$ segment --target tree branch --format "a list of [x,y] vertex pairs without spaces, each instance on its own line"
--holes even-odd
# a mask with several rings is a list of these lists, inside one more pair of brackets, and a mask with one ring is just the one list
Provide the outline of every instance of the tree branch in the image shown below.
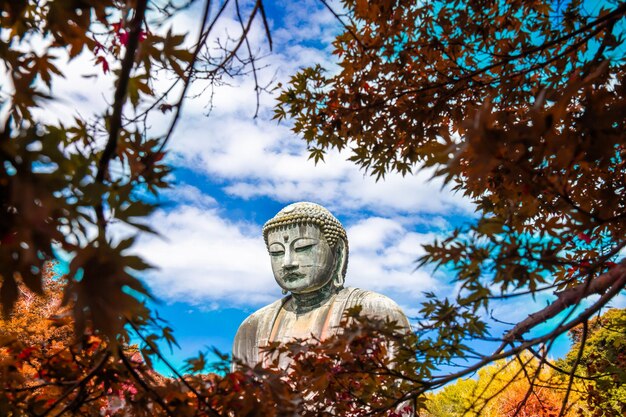
[[103,182],[105,176],[111,159],[112,159],[116,150],[123,108],[127,92],[130,75],[134,62],[135,55],[139,42],[139,36],[147,5],[147,0],[138,0],[134,16],[130,25],[130,31],[128,40],[117,87],[114,95],[113,112],[110,120],[109,137],[99,163],[99,168],[96,177],[96,181]]
[[423,393],[427,390],[431,390],[443,386],[449,382],[474,372],[486,365],[500,359],[506,358],[538,344],[546,342],[586,321],[604,306],[626,286],[626,272],[622,262],[622,274],[612,287],[611,285],[604,294],[595,302],[581,313],[574,319],[557,327],[547,334],[525,341],[521,344],[504,352],[504,348],[513,342],[504,342],[495,350],[493,354],[470,366],[461,371],[443,376],[434,376],[429,383],[424,383],[424,389],[412,393],[407,395],[407,399]]
[[509,342],[519,339],[528,331],[538,325],[554,317],[569,307],[574,305],[590,295],[603,293],[612,287],[621,288],[626,285],[626,260],[623,261],[604,274],[594,279],[589,284],[583,283],[556,294],[558,299],[544,309],[530,315],[524,320],[520,322],[506,334],[503,340]]
[[572,387],[575,377],[576,371],[580,363],[582,357],[588,334],[588,323],[584,321],[583,326],[583,330],[581,340],[576,359],[572,367],[569,377],[568,383],[567,390],[564,396],[561,409],[558,417],[563,417],[567,409],[567,405]]
[[141,377],[133,367],[126,357],[121,347],[117,349],[120,357],[120,358],[127,369],[131,374],[134,379],[139,383],[144,390],[150,394],[159,405],[165,411],[167,415],[171,417],[175,417],[174,415],[167,405],[163,400],[160,395],[151,388]]
[[[128,41],[126,45],[126,51],[124,56],[116,90],[114,95],[113,112],[110,119],[109,126],[109,137],[99,162],[96,178],[96,182],[103,183],[108,170],[109,164],[115,154],[121,126],[123,109],[126,98],[130,75],[134,63],[135,55],[139,42],[139,37],[147,6],[147,0],[138,0],[136,5],[135,14],[130,24],[130,29]],[[96,206],[96,213],[99,227],[103,229],[106,224],[104,217],[102,201]]]
[[[92,368],[86,376],[77,382],[60,396],[43,414],[38,415],[38,417],[43,417],[47,415],[69,395],[77,388],[81,387],[94,377],[98,371],[102,368],[108,359],[111,355],[110,352],[106,352],[101,359],[94,368]],[[65,408],[59,415],[65,412]]]

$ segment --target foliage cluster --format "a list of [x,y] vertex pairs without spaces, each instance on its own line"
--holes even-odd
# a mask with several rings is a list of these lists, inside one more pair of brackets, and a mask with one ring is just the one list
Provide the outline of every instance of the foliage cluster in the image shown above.
[[[623,359],[626,352],[626,334],[625,330],[626,309],[610,309],[601,316],[590,320],[588,327],[581,325],[571,330],[569,336],[573,344],[565,357],[553,362],[542,362],[539,356],[526,353],[508,361],[502,360],[480,370],[475,378],[461,379],[428,397],[426,417],[488,416],[558,416],[564,401],[569,401],[564,416],[597,416],[616,417],[624,415],[626,404],[624,377],[626,365]],[[570,383],[570,376],[576,362],[580,363]],[[585,350],[581,351],[581,342],[586,338]],[[532,371],[539,369],[538,374]]]
[[[55,277],[47,268],[43,294],[35,295],[22,284],[19,288],[24,296],[20,298],[9,318],[0,320],[0,413],[6,416],[67,416],[71,415],[142,416],[203,416],[228,415],[239,408],[241,390],[234,379],[208,374],[176,379],[165,378],[152,369],[147,350],[155,346],[147,339],[142,347],[124,345],[114,348],[104,336],[89,333],[75,335],[71,309],[62,305],[63,291],[66,284],[62,278]],[[203,392],[201,396],[194,395],[195,391]]]
[[[567,404],[563,416],[620,416],[623,411],[626,336],[622,330],[626,310],[613,309],[593,321],[589,328],[588,346],[572,383],[568,376],[578,354],[582,326],[570,333],[576,343],[565,358],[555,363],[526,353],[507,361],[501,360],[479,371],[476,379],[461,379],[434,394],[423,395],[430,381],[419,379],[419,365],[414,356],[415,335],[400,334],[394,322],[361,317],[357,308],[346,316],[343,333],[325,341],[301,340],[269,346],[266,353],[271,363],[250,368],[240,365],[231,373],[227,355],[220,364],[207,364],[205,353],[188,361],[187,373],[176,378],[163,377],[152,369],[146,349],[152,346],[151,340],[143,340],[141,346],[120,346],[114,353],[104,337],[89,334],[74,338],[71,310],[62,306],[64,280],[46,272],[43,295],[37,296],[21,285],[23,293],[11,316],[0,323],[0,413],[10,416],[34,415],[179,416],[255,415],[264,416],[296,415],[307,416],[339,415],[356,417],[371,415],[397,417],[413,415],[413,409],[422,417],[489,416],[558,416],[562,406]],[[289,356],[291,365],[285,370],[278,366],[280,355]]]
[[[26,295],[20,298],[9,318],[0,322],[0,413],[9,416],[58,416],[73,415],[140,416],[196,416],[239,415],[277,416],[293,413],[304,416],[334,415],[361,416],[373,411],[390,416],[408,415],[409,404],[398,404],[401,397],[397,376],[410,368],[397,369],[388,374],[376,374],[376,370],[392,367],[389,338],[393,337],[395,346],[403,346],[391,323],[362,321],[358,317],[358,311],[353,312],[354,320],[345,326],[345,337],[336,337],[320,344],[315,341],[300,341],[268,347],[268,355],[276,355],[272,366],[241,367],[232,373],[226,370],[231,366],[226,355],[223,363],[212,365],[207,363],[205,353],[188,361],[187,374],[168,379],[152,370],[148,350],[155,348],[153,340],[143,339],[141,347],[121,345],[114,352],[105,337],[92,334],[73,335],[73,320],[69,308],[62,305],[64,281],[47,271],[42,295],[33,294],[22,285],[19,289]],[[278,355],[289,355],[293,364],[286,371],[278,367]],[[218,373],[206,373],[210,369],[216,369]],[[404,349],[405,355],[411,355],[411,350]]]
[[[438,387],[473,372],[495,360],[513,357],[525,351],[540,352],[545,361],[556,337],[589,320],[626,287],[626,263],[618,260],[626,245],[626,106],[625,71],[626,3],[618,1],[595,2],[593,7],[582,1],[461,0],[416,2],[400,0],[377,2],[344,0],[343,31],[332,44],[341,69],[333,74],[318,65],[301,70],[283,87],[274,117],[294,120],[293,128],[309,145],[310,157],[318,162],[329,149],[347,150],[352,161],[380,179],[388,172],[407,174],[424,168],[476,204],[476,220],[456,227],[447,238],[427,244],[419,265],[439,268],[460,290],[450,298],[431,293],[419,312],[417,356],[423,367],[418,374]],[[501,335],[491,330],[509,318],[490,317],[495,302],[543,296],[552,304],[514,324]],[[452,366],[468,359],[468,367],[436,378],[426,367]],[[480,340],[497,343],[490,354],[474,351],[470,342]],[[539,333],[538,326],[551,320],[549,330]]]
[[[152,232],[142,221],[155,208],[146,199],[169,185],[165,152],[191,82],[220,83],[222,78],[257,70],[247,37],[255,17],[268,28],[262,1],[256,0],[246,9],[235,1],[204,2],[198,39],[192,41],[166,28],[172,17],[193,3],[172,1],[0,0],[0,57],[2,66],[0,153],[0,303],[6,316],[1,341],[2,411],[11,415],[115,414],[156,415],[279,415],[290,410],[304,415],[397,415],[426,406],[424,395],[499,359],[537,357],[540,365],[519,367],[528,381],[542,380],[547,364],[564,369],[566,392],[558,413],[564,415],[577,394],[571,389],[579,379],[589,379],[589,409],[596,413],[620,412],[623,378],[623,341],[608,331],[595,338],[593,317],[626,287],[626,264],[616,259],[626,245],[626,121],[624,71],[625,2],[605,1],[604,6],[588,11],[582,1],[557,2],[536,0],[422,1],[389,0],[377,2],[345,0],[344,32],[333,43],[342,71],[329,75],[320,66],[301,70],[280,95],[276,118],[294,118],[294,128],[310,145],[312,158],[319,160],[329,148],[351,148],[353,161],[381,178],[390,170],[405,174],[425,166],[476,203],[479,219],[454,231],[450,237],[427,246],[422,262],[443,269],[458,283],[459,293],[450,300],[431,293],[421,309],[417,333],[401,340],[392,323],[353,318],[343,335],[321,344],[303,340],[270,349],[297,359],[287,373],[275,368],[242,369],[222,377],[192,374],[164,380],[151,372],[151,361],[163,358],[156,341],[174,342],[170,330],[140,302],[149,292],[135,275],[149,266],[131,253],[134,239],[112,242],[109,224],[120,221],[140,232]],[[112,81],[113,99],[102,114],[52,122],[44,110],[54,97],[53,78],[65,76],[62,67],[80,59],[92,60],[97,69],[96,79]],[[504,335],[490,335],[487,314],[493,301],[557,291],[553,304],[517,323]],[[547,359],[556,336],[580,327],[577,350],[558,366]],[[241,36],[211,45],[215,24],[231,4],[241,24]],[[58,249],[73,254],[66,286],[46,279],[45,264]],[[148,116],[157,113],[172,118],[162,135],[147,131]],[[468,342],[479,339],[500,343],[491,354],[474,352]],[[439,374],[436,370],[468,359],[471,364],[455,373]],[[531,382],[519,409],[533,406],[535,384]],[[206,370],[205,355],[189,361],[189,372]],[[552,318],[556,324],[545,334],[529,333]],[[140,339],[141,361],[129,344],[132,336]],[[389,349],[397,350],[397,361],[389,361]],[[162,90],[156,79],[172,79]],[[53,301],[30,294],[50,295]]]
[[[128,322],[138,329],[157,323],[142,301],[151,294],[136,275],[150,267],[140,258],[131,254],[134,237],[116,243],[108,225],[121,222],[138,232],[154,233],[142,219],[153,211],[160,190],[169,187],[169,168],[164,160],[166,145],[175,127],[190,83],[202,81],[207,88],[219,84],[223,76],[235,76],[254,66],[254,59],[246,37],[255,18],[264,14],[262,2],[257,1],[251,9],[244,10],[235,2],[242,29],[239,38],[230,38],[216,44],[214,29],[228,2],[212,11],[210,1],[205,1],[198,39],[192,41],[168,28],[173,17],[194,3],[103,0],[99,1],[0,1],[0,52],[3,81],[0,86],[1,114],[0,155],[0,303],[5,314],[12,312],[21,285],[38,294],[42,293],[42,267],[58,251],[69,253],[72,259],[63,303],[72,305],[76,335],[90,331],[107,338],[111,344],[128,342]],[[45,109],[57,97],[53,89],[53,78],[64,77],[75,62],[81,60],[94,63],[96,73],[81,75],[111,85],[113,93],[111,104],[101,114],[81,115],[56,121]],[[148,132],[148,119],[155,114],[172,118],[165,132]],[[169,332],[162,335],[170,342]]]

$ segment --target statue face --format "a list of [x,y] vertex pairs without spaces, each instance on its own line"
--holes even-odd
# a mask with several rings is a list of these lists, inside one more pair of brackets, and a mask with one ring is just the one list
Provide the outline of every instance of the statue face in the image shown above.
[[308,224],[294,224],[287,227],[273,230],[268,233],[268,245],[273,273],[278,285],[285,290],[298,294],[313,292],[321,288],[331,280],[336,258],[334,252],[325,239],[321,231],[317,226]]

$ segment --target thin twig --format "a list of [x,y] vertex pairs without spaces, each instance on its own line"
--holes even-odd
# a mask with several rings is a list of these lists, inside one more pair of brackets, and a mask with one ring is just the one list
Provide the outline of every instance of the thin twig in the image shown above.
[[107,361],[111,354],[107,351],[102,357],[95,367],[91,369],[85,377],[78,381],[58,398],[56,400],[43,414],[38,415],[38,417],[44,417],[47,415],[68,396],[75,390],[80,387],[87,383],[90,379],[94,377],[96,374]]
[[360,39],[354,31],[346,24],[338,13],[334,11],[334,9],[330,6],[326,0],[320,0],[322,4],[326,7],[348,32],[362,49],[365,51],[368,49],[361,41]]
[[266,14],[264,6],[262,0],[259,2],[259,6],[261,15],[269,45],[270,51],[274,50],[273,49],[273,45],[270,28],[269,27],[269,23]]
[[[603,374],[596,376],[588,376],[577,374],[573,375],[579,379],[594,381],[601,377],[610,375],[612,374]],[[549,361],[545,361],[546,365],[556,371],[563,374],[570,374],[570,372],[554,364]],[[539,359],[539,354],[531,347],[527,350],[532,353],[535,357]]]
[[576,359],[572,367],[569,377],[568,386],[565,394],[563,400],[561,409],[558,417],[563,417],[567,408],[567,404],[569,399],[569,395],[574,381],[576,370],[580,363],[586,342],[588,333],[588,323],[584,321],[580,345],[577,355]]
[[207,408],[210,414],[215,417],[219,417],[219,413],[216,412],[211,405],[207,402],[205,397],[198,392],[194,387],[190,385],[174,366],[169,363],[155,344],[144,337],[141,333],[138,327],[132,321],[127,319],[127,323],[132,327],[135,332],[143,342],[147,344],[158,357],[175,375],[196,397],[197,397],[199,404],[201,400]]
[[[200,29],[197,42],[192,55],[192,58],[187,68],[182,90],[177,103],[175,113],[167,133],[156,153],[161,153],[169,140],[176,126],[180,116],[184,99],[194,71],[194,67],[201,49],[205,43],[210,32],[209,30],[205,31],[207,21],[210,11],[211,0],[206,0],[203,12],[201,29]],[[225,2],[221,9],[223,10],[227,2]]]
[[120,346],[118,349],[119,355],[123,363],[131,374],[131,375],[141,386],[144,390],[150,394],[166,413],[169,417],[176,417],[174,415],[158,393],[153,390],[140,376],[126,357],[124,353]]
[[[113,111],[109,123],[109,137],[99,161],[97,174],[95,180],[100,183],[103,183],[108,171],[109,164],[116,152],[124,104],[126,100],[127,91],[130,77],[130,73],[134,64],[135,55],[139,42],[139,37],[147,6],[147,0],[138,0],[135,10],[135,14],[130,23],[130,29],[125,55],[123,59],[117,86],[114,96]],[[103,202],[101,200],[95,207],[99,229],[104,230],[106,226],[106,220],[104,216]]]
[[[257,118],[259,112],[260,104],[260,94],[261,92],[256,69],[255,59],[252,53],[251,46],[249,40],[246,35],[245,41],[252,70],[255,85],[256,101],[256,106],[254,116],[254,118]],[[243,32],[245,29],[244,24],[240,10],[239,0],[235,0],[236,9],[237,17]],[[265,16],[262,8],[261,11],[265,21]],[[266,25],[266,30],[270,30],[267,27],[267,22]],[[270,49],[271,47],[271,37],[270,39]]]

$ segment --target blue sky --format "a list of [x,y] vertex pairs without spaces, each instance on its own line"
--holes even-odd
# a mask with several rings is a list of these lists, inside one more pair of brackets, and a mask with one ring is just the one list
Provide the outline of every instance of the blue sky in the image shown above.
[[[474,209],[472,203],[442,187],[440,181],[429,181],[430,171],[404,177],[392,173],[379,183],[345,159],[349,155],[330,152],[325,163],[315,165],[308,157],[304,142],[291,133],[289,124],[271,121],[274,98],[270,94],[262,95],[260,115],[255,119],[255,96],[251,77],[226,80],[230,85],[216,87],[212,110],[207,117],[208,95],[186,101],[181,120],[169,144],[169,162],[174,166],[173,187],[161,196],[162,205],[148,221],[162,236],[141,236],[135,248],[137,253],[159,268],[142,276],[160,302],[154,305],[160,316],[168,320],[182,349],[174,351],[170,357],[179,366],[184,359],[210,346],[229,353],[236,329],[248,314],[282,296],[274,280],[261,234],[261,225],[286,204],[304,200],[316,202],[329,208],[347,229],[350,246],[350,257],[346,284],[380,292],[394,299],[410,317],[417,315],[423,291],[432,291],[442,295],[453,295],[455,288],[449,276],[426,269],[415,271],[415,261],[423,252],[421,245],[446,235],[454,226],[472,219]],[[262,60],[261,84],[272,80],[285,82],[298,68],[320,63],[331,71],[336,69],[329,45],[341,27],[319,1],[267,1],[268,13],[275,50]],[[100,77],[97,84],[78,75],[93,73],[94,62],[86,57],[80,57],[67,67],[68,78],[54,80],[53,92],[61,97],[48,111],[47,117],[68,117],[77,113],[85,116],[105,108],[113,93],[111,77]],[[546,298],[514,300],[494,305],[494,313],[501,319],[512,323],[545,306]],[[191,30],[194,39],[201,3],[172,20],[174,31]],[[263,55],[269,52],[263,28],[259,21],[251,33],[252,47]],[[169,119],[157,113],[148,123],[157,135],[166,127]],[[220,31],[235,34],[240,30],[231,13],[221,23]],[[567,341],[562,338],[553,351],[557,357],[567,349]],[[119,237],[133,232],[119,226],[115,231]],[[191,94],[202,91],[203,85],[192,86]],[[477,349],[488,349],[485,345],[476,344]],[[623,298],[616,303],[626,306]]]

